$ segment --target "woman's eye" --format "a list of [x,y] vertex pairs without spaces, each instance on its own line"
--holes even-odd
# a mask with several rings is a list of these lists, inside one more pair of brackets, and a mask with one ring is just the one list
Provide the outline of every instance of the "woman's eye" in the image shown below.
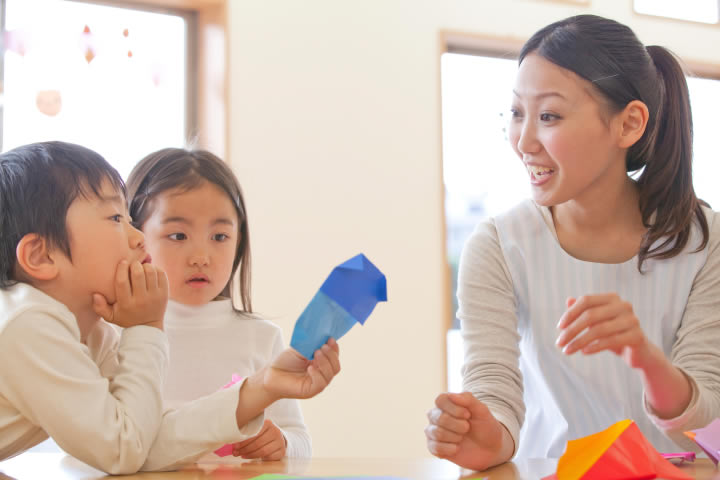
[[541,113],[540,116],[541,121],[545,122],[552,121],[557,119],[557,116],[553,114],[547,113]]
[[228,235],[224,234],[217,234],[213,235],[213,240],[220,242],[227,240],[229,237]]
[[517,118],[521,117],[521,114],[519,110],[515,108],[511,108],[510,111],[510,117],[513,118]]
[[184,240],[187,238],[185,234],[183,233],[174,233],[167,236],[172,240]]

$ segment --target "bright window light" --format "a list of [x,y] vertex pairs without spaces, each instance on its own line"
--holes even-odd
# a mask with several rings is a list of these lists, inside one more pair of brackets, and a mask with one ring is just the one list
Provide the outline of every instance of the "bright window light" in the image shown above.
[[718,22],[719,18],[719,4],[718,0],[685,0],[681,1],[675,0],[634,0],[634,8],[639,13],[693,21],[713,24]]
[[20,145],[39,141],[60,140],[81,144],[99,152],[126,177],[134,164],[145,155],[160,148],[184,145],[186,134],[186,20],[179,16],[65,0],[6,0],[2,150],[6,151]]

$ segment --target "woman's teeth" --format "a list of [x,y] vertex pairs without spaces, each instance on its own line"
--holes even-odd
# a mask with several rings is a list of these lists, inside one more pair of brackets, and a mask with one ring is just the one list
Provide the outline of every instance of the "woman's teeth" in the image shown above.
[[530,173],[536,177],[547,175],[553,173],[554,171],[553,169],[545,167],[530,165],[526,165],[527,168]]

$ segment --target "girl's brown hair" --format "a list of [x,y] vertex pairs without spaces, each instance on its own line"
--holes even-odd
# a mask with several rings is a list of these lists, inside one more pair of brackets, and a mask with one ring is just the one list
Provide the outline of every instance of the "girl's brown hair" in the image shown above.
[[232,281],[239,266],[240,298],[243,312],[252,313],[251,296],[251,254],[247,214],[241,189],[237,179],[228,165],[212,153],[202,150],[188,150],[176,148],[166,148],[147,155],[134,167],[127,180],[129,212],[136,227],[141,229],[151,213],[153,199],[160,194],[169,190],[178,189],[182,191],[189,191],[200,186],[203,182],[208,182],[218,187],[228,195],[237,213],[239,225],[239,237],[230,280],[221,294],[232,298]]
[[641,272],[643,262],[650,258],[665,259],[678,255],[688,243],[693,221],[697,221],[702,233],[702,241],[697,251],[702,250],[707,245],[709,234],[707,220],[702,210],[703,201],[698,199],[694,191],[692,179],[692,120],[688,89],[683,69],[671,52],[660,46],[644,46],[629,27],[609,19],[592,15],[579,15],[556,22],[541,29],[530,38],[522,48],[519,59],[520,64],[529,53],[535,53],[589,81],[593,87],[607,102],[614,113],[622,110],[633,100],[643,101],[649,109],[649,119],[645,134],[627,151],[626,170],[632,172],[644,169],[637,179],[640,196],[639,205],[643,223],[648,229],[643,239],[638,255],[638,268]]

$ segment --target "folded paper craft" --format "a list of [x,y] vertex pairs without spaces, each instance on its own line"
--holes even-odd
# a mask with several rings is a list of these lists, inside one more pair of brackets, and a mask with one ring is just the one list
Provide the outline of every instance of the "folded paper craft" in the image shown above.
[[681,463],[685,461],[690,462],[694,462],[696,458],[696,452],[674,452],[672,453],[661,453],[662,457],[671,461],[675,461],[672,463]]
[[717,466],[720,459],[720,419],[716,419],[705,427],[687,432],[684,432],[686,436],[694,440],[699,447],[703,450],[714,463]]
[[592,435],[568,442],[565,452],[559,460],[556,473],[542,480],[613,480],[650,479],[661,478],[669,480],[692,480],[692,476],[687,475],[660,455],[643,435],[635,423],[630,420],[623,420],[602,431]]
[[363,324],[378,302],[387,300],[386,277],[363,254],[359,254],[334,268],[330,274],[297,320],[293,332],[290,345],[311,361],[315,351],[331,338],[339,339],[357,323]]

